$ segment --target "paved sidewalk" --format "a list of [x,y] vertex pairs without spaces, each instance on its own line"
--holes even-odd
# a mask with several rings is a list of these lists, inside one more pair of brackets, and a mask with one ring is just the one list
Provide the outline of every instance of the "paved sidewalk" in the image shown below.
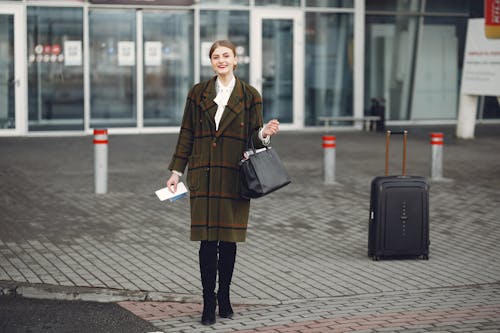
[[[266,198],[252,201],[248,242],[239,245],[232,294],[235,303],[243,304],[234,320],[221,322],[212,328],[224,331],[267,328],[271,332],[285,331],[282,326],[291,331],[330,331],[333,326],[350,331],[394,331],[412,329],[419,331],[500,331],[500,190],[500,126],[478,127],[476,140],[468,141],[453,139],[452,128],[445,128],[444,174],[451,182],[432,182],[430,195],[431,237],[430,260],[394,260],[373,262],[366,255],[370,179],[384,172],[384,135],[379,133],[337,132],[337,185],[323,186],[321,132],[283,132],[273,140],[293,179],[292,184]],[[162,204],[155,197],[153,191],[163,186],[168,174],[166,169],[177,135],[159,135],[111,136],[109,147],[109,194],[93,195],[93,150],[91,137],[48,138],[0,138],[0,281],[0,291],[35,297],[60,297],[84,299],[171,301],[162,306],[178,307],[178,315],[161,315],[151,322],[167,332],[182,331],[191,332],[198,328],[200,285],[197,258],[198,243],[188,242],[189,228],[188,200]],[[408,174],[429,176],[430,150],[428,135],[430,128],[410,128]],[[400,172],[400,141],[393,138],[391,172]],[[404,318],[409,327],[393,325]],[[138,315],[154,319],[149,310]],[[130,303],[121,303],[132,311],[138,310]],[[140,303],[147,308],[156,303]],[[460,320],[451,320],[461,313]]]
[[210,327],[203,327],[199,323],[202,306],[198,304],[123,302],[119,304],[165,332],[256,332],[309,332],[456,332],[500,332],[500,284],[413,291],[367,294],[334,298],[288,301],[276,306],[258,306],[235,309],[235,316],[233,320],[222,319]]

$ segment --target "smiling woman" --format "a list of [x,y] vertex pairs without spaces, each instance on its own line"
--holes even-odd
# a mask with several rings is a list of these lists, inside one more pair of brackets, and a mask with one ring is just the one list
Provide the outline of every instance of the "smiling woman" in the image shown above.
[[227,41],[216,41],[212,46],[210,50],[209,55],[214,72],[216,73],[226,86],[233,75],[233,71],[237,68],[237,64],[238,60],[236,54],[236,50],[235,45]]
[[[199,260],[203,292],[204,305],[201,322],[205,325],[215,324],[215,314],[217,303],[219,306],[219,316],[223,318],[231,318],[233,314],[229,296],[236,255],[236,242],[245,242],[250,202],[240,195],[238,163],[246,147],[248,137],[253,137],[255,147],[260,148],[269,144],[271,136],[279,131],[279,122],[274,119],[263,126],[262,105],[262,97],[256,89],[234,75],[238,62],[235,44],[227,40],[220,40],[213,43],[208,54],[211,66],[216,75],[210,79],[195,85],[190,91],[188,95],[177,146],[169,167],[172,173],[166,185],[174,193],[180,178],[188,165],[187,181],[190,192],[191,224],[191,240],[200,241]],[[216,299],[215,288],[218,272],[219,278],[219,286]]]

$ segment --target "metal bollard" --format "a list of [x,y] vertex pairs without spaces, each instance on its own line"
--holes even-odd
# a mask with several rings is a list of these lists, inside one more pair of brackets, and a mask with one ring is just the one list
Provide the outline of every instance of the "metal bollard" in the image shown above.
[[335,184],[335,162],[336,140],[336,136],[330,135],[323,135],[323,142],[322,146],[324,149],[324,184]]
[[107,129],[94,129],[94,138],[93,142],[94,146],[94,188],[96,194],[103,194],[107,193],[107,180],[108,158],[108,133]]
[[431,180],[443,180],[443,155],[444,133],[430,133],[430,141],[432,149],[431,156]]

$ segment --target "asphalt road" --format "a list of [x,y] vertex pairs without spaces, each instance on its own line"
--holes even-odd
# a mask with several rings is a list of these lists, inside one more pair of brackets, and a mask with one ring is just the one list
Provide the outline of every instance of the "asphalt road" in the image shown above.
[[64,301],[33,299],[9,296],[0,296],[0,332],[83,332],[121,332],[135,332],[142,333],[159,331],[146,321],[135,316],[115,303],[105,303],[74,301]]

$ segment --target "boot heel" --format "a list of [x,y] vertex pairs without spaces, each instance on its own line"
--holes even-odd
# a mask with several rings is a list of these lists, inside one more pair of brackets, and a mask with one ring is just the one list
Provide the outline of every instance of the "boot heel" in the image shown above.
[[202,316],[201,323],[206,326],[212,325],[216,323],[216,302],[215,295],[212,296],[214,297],[209,297],[209,299],[204,298],[204,303]]
[[230,302],[229,295],[220,295],[218,294],[217,296],[219,308],[219,315],[221,318],[225,318],[232,319],[234,313]]

